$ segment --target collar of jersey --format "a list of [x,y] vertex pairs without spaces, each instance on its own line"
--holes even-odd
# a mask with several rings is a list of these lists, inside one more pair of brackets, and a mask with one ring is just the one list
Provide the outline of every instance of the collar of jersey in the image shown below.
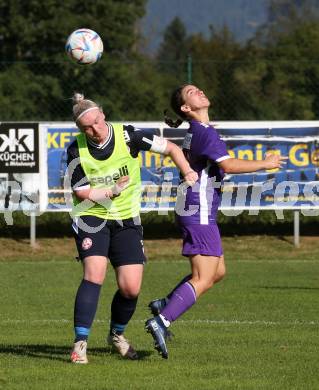
[[195,124],[197,123],[206,128],[209,128],[210,126],[209,124],[193,119],[192,118],[191,123]]
[[105,149],[109,144],[110,143],[113,136],[113,129],[112,125],[106,122],[105,122],[107,126],[109,131],[108,132],[108,136],[104,143],[102,144],[98,144],[94,143],[91,139],[87,138],[87,143],[91,146],[97,149]]

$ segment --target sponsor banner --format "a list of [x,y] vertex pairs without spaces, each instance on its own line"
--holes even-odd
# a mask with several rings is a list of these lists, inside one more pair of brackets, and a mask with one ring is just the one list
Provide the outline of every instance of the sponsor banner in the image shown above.
[[38,123],[5,122],[0,124],[0,205],[0,209],[4,214],[8,224],[12,224],[12,211],[21,210],[27,214],[31,212],[35,213],[39,213],[47,209],[47,169],[46,129],[41,129],[41,131]]
[[47,131],[47,147],[48,169],[48,210],[59,210],[63,211],[68,210],[64,197],[66,193],[67,189],[64,189],[64,178],[66,169],[67,157],[66,148],[72,142],[79,131],[73,123],[55,123],[46,125]]
[[227,144],[230,156],[235,158],[253,160],[251,159],[262,160],[267,152],[278,154],[288,157],[284,169],[277,169],[244,174],[226,175],[224,180],[222,202],[221,207],[244,207],[273,206],[280,207],[319,206],[318,192],[319,188],[319,146],[317,138],[307,136],[299,137],[299,129],[295,131],[296,137],[273,137],[267,138],[258,136],[249,138],[242,136],[224,138]]
[[[292,209],[313,208],[319,207],[318,191],[319,187],[319,122],[220,122],[215,124],[226,144],[231,157],[262,160],[266,152],[277,153],[288,157],[286,166],[282,170],[263,171],[247,174],[226,175],[222,187],[222,200],[221,209],[236,208],[245,209],[266,208],[288,208]],[[154,153],[141,151],[139,155],[143,188],[141,200],[142,211],[155,210],[162,212],[174,209],[179,181],[179,174],[171,158]],[[64,181],[66,165],[66,148],[73,140],[78,131],[73,122],[56,124],[46,124],[47,134],[48,164],[48,210],[56,210],[69,211],[65,201],[65,195],[68,190],[64,188]],[[138,128],[142,128],[159,135],[164,136],[180,146],[187,131],[187,124],[183,124],[180,129],[171,129],[161,122],[133,122],[132,125]]]
[[39,138],[38,123],[0,123],[0,173],[39,173]]

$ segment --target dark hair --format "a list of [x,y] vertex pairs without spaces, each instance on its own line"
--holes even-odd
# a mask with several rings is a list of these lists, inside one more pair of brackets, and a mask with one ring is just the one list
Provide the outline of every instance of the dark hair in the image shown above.
[[175,121],[167,116],[167,110],[164,111],[164,119],[165,123],[169,125],[170,127],[174,127],[177,128],[184,121],[182,120],[187,120],[187,116],[181,109],[181,107],[185,102],[182,96],[182,92],[186,85],[188,85],[189,84],[185,84],[180,86],[173,91],[171,95],[170,103],[172,110],[182,119],[176,119]]
[[178,118],[179,119],[174,120],[167,115],[168,109],[164,110],[164,122],[170,127],[178,128],[181,124],[182,124],[183,120]]

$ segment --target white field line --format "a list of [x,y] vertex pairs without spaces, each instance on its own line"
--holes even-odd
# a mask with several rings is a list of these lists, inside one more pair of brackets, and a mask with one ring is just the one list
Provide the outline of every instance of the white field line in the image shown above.
[[[274,326],[319,326],[319,321],[304,321],[300,320],[286,321],[278,321],[256,320],[219,320],[199,319],[194,320],[178,320],[178,324],[184,325],[197,324],[222,325],[251,325]],[[0,324],[4,325],[7,324],[41,324],[73,324],[73,320],[65,319],[36,319],[32,320],[22,319],[4,319],[0,320]],[[94,320],[95,323],[105,324],[109,324],[110,320]],[[143,323],[147,320],[146,318],[142,320],[131,320],[130,323]]]
[[[287,264],[296,263],[318,263],[319,265],[319,260],[313,259],[306,260],[298,259],[287,260],[283,259],[269,259],[247,260],[227,260],[226,258],[226,262],[233,263],[289,263]],[[67,264],[73,264],[78,262],[74,259],[74,261],[39,261],[35,260],[25,261],[13,261],[3,260],[5,261],[0,260],[0,264],[14,264],[14,263],[21,264],[35,265],[39,264],[43,265],[44,264],[48,265]],[[178,264],[179,263],[188,264],[188,260],[151,260],[147,262],[147,265],[156,264],[170,264],[174,263]]]

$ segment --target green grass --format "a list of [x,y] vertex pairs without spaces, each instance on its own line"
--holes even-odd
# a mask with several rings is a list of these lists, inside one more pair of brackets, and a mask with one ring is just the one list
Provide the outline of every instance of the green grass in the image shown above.
[[153,348],[151,336],[143,331],[144,321],[149,316],[146,306],[150,299],[164,295],[189,269],[188,262],[179,256],[179,243],[175,241],[150,241],[145,244],[150,258],[145,270],[145,276],[137,310],[127,330],[126,334],[141,355],[140,361],[126,361],[111,352],[104,342],[109,320],[109,307],[115,287],[114,276],[111,268],[104,284],[98,310],[89,343],[89,363],[86,367],[69,364],[69,354],[73,337],[72,321],[74,296],[81,277],[81,267],[72,259],[74,252],[73,242],[68,239],[54,241],[55,245],[49,245],[47,241],[41,241],[38,250],[30,250],[26,243],[7,241],[1,243],[7,256],[0,261],[1,292],[0,373],[0,389],[105,389],[109,390],[144,389],[232,389],[255,390],[259,389],[298,390],[319,389],[318,361],[319,345],[319,251],[316,238],[302,240],[302,248],[294,249],[290,239],[279,239],[272,237],[243,237],[224,240],[228,277],[202,297],[195,306],[171,327],[176,337],[168,344],[169,360],[163,360]]

